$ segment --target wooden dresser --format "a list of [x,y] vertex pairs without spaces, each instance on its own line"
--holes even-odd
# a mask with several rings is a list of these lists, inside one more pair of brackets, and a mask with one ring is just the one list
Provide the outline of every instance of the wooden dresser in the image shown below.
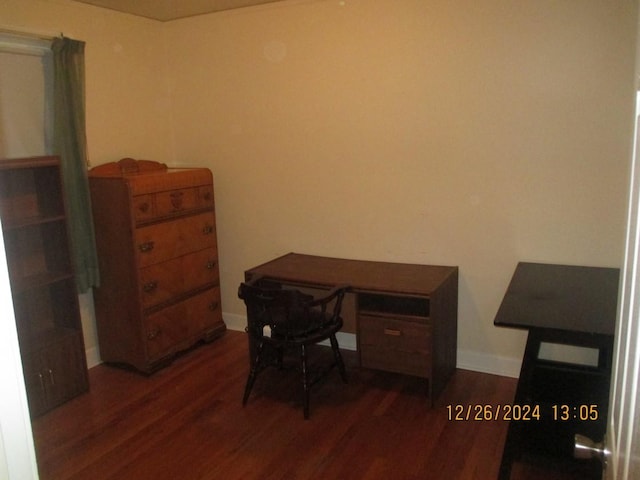
[[0,161],[0,209],[15,317],[27,394],[31,416],[37,416],[88,390],[89,386],[77,291],[70,254],[64,197],[62,188],[59,157],[48,156]]
[[167,364],[176,354],[202,341],[211,341],[226,331],[221,312],[213,182],[211,171],[204,168],[186,168],[174,169],[153,161],[124,159],[92,168],[89,177],[102,285],[94,291],[96,316],[101,358],[105,362],[132,366],[142,372],[149,373]]

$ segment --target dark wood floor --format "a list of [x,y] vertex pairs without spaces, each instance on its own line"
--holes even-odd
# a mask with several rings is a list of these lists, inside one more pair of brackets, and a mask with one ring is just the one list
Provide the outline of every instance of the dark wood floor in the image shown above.
[[241,398],[248,367],[245,333],[229,331],[220,340],[200,347],[180,357],[169,367],[148,377],[102,364],[90,370],[91,391],[33,421],[33,428],[41,480],[90,479],[218,480],[249,479],[496,479],[507,428],[506,421],[449,421],[447,404],[507,404],[512,402],[517,380],[458,369],[433,409],[427,408],[423,380],[357,368],[354,352],[345,352],[350,382],[343,385],[336,371],[313,388],[310,420],[304,421],[292,372],[266,371],[259,377],[247,407],[242,407]]

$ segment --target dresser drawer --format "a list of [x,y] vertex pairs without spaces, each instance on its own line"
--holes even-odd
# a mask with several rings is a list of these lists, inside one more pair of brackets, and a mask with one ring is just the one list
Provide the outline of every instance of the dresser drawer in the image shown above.
[[214,212],[206,212],[198,215],[177,218],[173,220],[157,224],[150,225],[138,228],[135,232],[135,245],[138,255],[138,266],[143,267],[155,264],[215,245],[216,239]]
[[214,287],[176,304],[170,306],[150,315],[146,319],[147,354],[150,361],[154,361],[160,358],[184,349],[199,340],[207,330],[212,330],[222,322],[220,303],[220,293],[218,287]]
[[198,196],[198,190],[195,188],[187,188],[156,193],[155,196],[157,215],[162,217],[163,216],[178,214],[190,211],[199,207]]
[[132,197],[132,208],[135,220],[138,224],[169,217],[186,214],[200,210],[213,209],[214,205],[213,188],[212,184],[194,187],[171,190],[139,195]]
[[148,194],[146,195],[142,195],[136,196],[132,198],[132,210],[136,223],[140,223],[142,222],[149,221],[156,217],[155,208],[155,200],[153,194]]
[[199,205],[203,208],[209,208],[214,209],[214,196],[213,185],[203,185],[198,188],[199,201]]
[[211,247],[206,249],[176,258],[168,261],[146,267],[140,270],[141,284],[141,298],[144,309],[166,302],[179,295],[183,295],[205,285],[218,283],[219,274],[216,248]]
[[421,377],[429,377],[431,370],[432,348],[431,328],[428,324],[416,321],[410,321],[388,316],[360,315],[358,336],[360,360],[363,367],[413,375]]

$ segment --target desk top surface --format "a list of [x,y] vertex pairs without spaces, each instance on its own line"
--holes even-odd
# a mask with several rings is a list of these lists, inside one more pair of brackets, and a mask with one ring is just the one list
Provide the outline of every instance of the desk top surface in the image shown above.
[[290,253],[266,263],[250,269],[246,273],[252,275],[260,275],[285,282],[325,286],[329,287],[348,283],[354,290],[392,292],[419,295],[429,295],[453,275],[457,276],[459,268],[450,266],[438,266],[380,262],[334,258],[294,253]]
[[494,325],[530,329],[549,329],[610,335],[614,334],[617,309],[619,270],[614,268],[571,266],[520,262],[517,266],[501,305],[494,320]]

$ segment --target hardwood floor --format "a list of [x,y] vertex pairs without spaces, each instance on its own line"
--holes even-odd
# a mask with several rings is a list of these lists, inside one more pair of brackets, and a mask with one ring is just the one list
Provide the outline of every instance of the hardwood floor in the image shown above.
[[345,386],[335,371],[312,389],[310,420],[304,421],[295,373],[267,370],[259,376],[246,408],[241,407],[241,399],[248,368],[246,334],[229,330],[221,339],[178,357],[172,365],[148,377],[102,364],[90,370],[90,392],[33,421],[33,428],[41,480],[91,479],[153,480],[314,479],[496,479],[507,428],[504,421],[449,421],[447,404],[511,404],[516,386],[516,379],[458,370],[432,409],[427,408],[423,380],[356,368],[355,352],[344,352],[350,382]]

